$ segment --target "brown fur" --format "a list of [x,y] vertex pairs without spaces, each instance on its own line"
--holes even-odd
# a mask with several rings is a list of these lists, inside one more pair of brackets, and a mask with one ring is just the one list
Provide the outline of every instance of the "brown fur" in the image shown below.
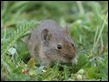
[[[39,26],[32,30],[31,35],[27,42],[30,53],[30,55],[34,57],[36,60],[40,61],[40,63],[45,65],[46,63],[47,65],[50,64],[55,61],[59,61],[65,63],[71,63],[72,61],[75,57],[75,47],[71,45],[74,44],[73,40],[72,40],[68,31],[66,28],[63,28],[61,27],[52,20],[45,20],[41,22]],[[62,49],[57,49],[57,45],[61,45],[62,47]]]

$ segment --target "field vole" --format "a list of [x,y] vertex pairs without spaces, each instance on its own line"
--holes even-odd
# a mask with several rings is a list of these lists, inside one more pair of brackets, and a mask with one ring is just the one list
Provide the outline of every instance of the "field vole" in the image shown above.
[[43,20],[38,27],[34,28],[31,32],[31,34],[27,41],[28,46],[30,53],[31,56],[35,58],[35,60],[39,61],[42,65],[50,65],[52,62],[57,61],[61,62],[62,63],[72,63],[72,59],[73,61],[75,57],[75,48],[73,40],[72,40],[68,31],[66,28],[63,28],[57,24],[57,23],[52,20]]

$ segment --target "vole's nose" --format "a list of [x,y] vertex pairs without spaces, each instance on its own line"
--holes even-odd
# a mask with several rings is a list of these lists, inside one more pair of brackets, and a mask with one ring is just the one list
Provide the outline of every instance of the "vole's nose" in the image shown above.
[[73,57],[73,55],[67,57],[69,58],[67,59],[71,60]]
[[67,58],[70,60],[73,58],[73,55],[64,54],[66,57]]

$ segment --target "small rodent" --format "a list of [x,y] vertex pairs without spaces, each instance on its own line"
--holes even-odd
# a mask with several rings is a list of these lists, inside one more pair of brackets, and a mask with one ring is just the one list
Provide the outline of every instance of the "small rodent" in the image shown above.
[[72,63],[72,59],[73,61],[75,57],[75,48],[73,40],[72,40],[68,31],[66,28],[63,28],[60,26],[55,22],[52,20],[49,19],[41,21],[40,25],[32,30],[31,33],[31,34],[28,39],[27,42],[27,43],[29,50],[31,56],[35,58],[35,60],[40,62],[40,64],[45,65],[50,65],[52,62],[57,61],[61,62],[62,63]]

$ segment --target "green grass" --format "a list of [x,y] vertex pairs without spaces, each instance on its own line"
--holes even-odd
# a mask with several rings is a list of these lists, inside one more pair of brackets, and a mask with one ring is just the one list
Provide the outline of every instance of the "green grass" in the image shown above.
[[[50,81],[54,80],[59,81],[80,81],[78,80],[87,81],[93,80],[96,81],[107,81],[108,79],[108,34],[107,36],[108,30],[108,2],[106,1],[97,2],[90,1],[86,2],[76,1],[70,2],[42,1],[43,2],[37,1],[39,2],[31,1],[13,1],[7,2],[9,1],[3,1],[1,5],[1,76],[2,80],[15,81]],[[26,36],[31,29],[38,26],[38,22],[39,22],[44,19],[52,19],[59,23],[62,26],[68,25],[71,36],[75,43],[77,51],[76,50],[77,60],[77,64],[71,65],[62,65],[57,62],[51,67],[36,66],[37,61],[36,63],[33,59],[29,60],[28,61],[29,53],[27,47],[27,46],[22,40],[24,36]],[[8,50],[13,49],[10,51]]]

